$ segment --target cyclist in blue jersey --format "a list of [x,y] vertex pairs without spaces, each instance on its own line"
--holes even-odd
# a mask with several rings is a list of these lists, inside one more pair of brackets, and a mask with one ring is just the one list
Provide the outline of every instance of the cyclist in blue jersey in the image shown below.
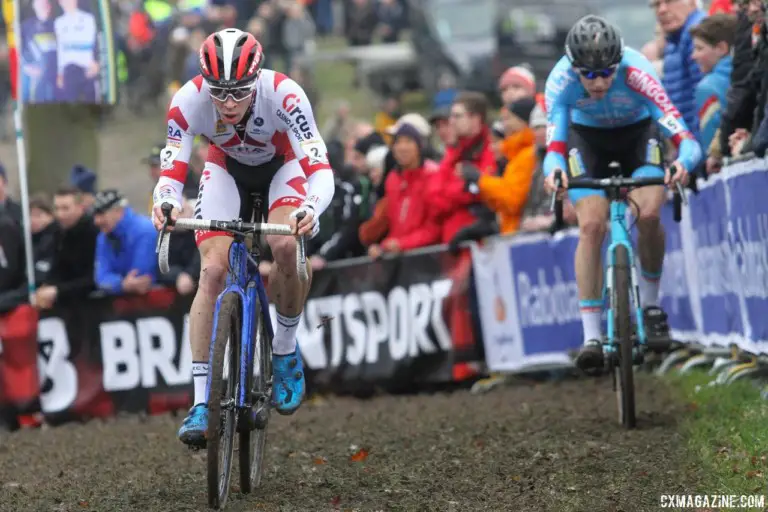
[[[625,48],[619,29],[598,16],[588,15],[576,22],[567,35],[564,55],[549,75],[545,91],[548,122],[547,133],[547,154],[544,161],[545,186],[551,193],[556,187],[553,170],[563,170],[563,182],[585,176],[596,178],[607,177],[610,162],[617,161],[626,177],[665,177],[668,185],[688,182],[688,173],[701,161],[701,149],[661,84],[651,63],[635,49]],[[575,189],[567,192],[577,214],[580,235],[575,257],[575,266],[585,342],[576,359],[576,365],[584,370],[602,367],[602,244],[607,230],[609,203],[603,191],[589,189]],[[644,187],[630,192],[631,203],[635,205],[639,239],[638,248],[641,270],[639,285],[649,349],[664,350],[670,342],[666,315],[659,306],[659,286],[665,247],[664,231],[660,221],[660,210],[666,199],[665,187]],[[662,134],[677,146],[677,160],[664,170]]]

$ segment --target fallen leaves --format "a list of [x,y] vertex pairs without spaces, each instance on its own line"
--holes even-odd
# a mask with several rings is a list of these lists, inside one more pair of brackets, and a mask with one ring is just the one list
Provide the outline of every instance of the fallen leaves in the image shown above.
[[350,461],[355,462],[362,462],[366,460],[369,454],[369,450],[365,448],[361,448],[358,450],[350,456]]
[[325,457],[319,456],[313,458],[313,463],[316,465],[322,465],[327,463],[327,459]]

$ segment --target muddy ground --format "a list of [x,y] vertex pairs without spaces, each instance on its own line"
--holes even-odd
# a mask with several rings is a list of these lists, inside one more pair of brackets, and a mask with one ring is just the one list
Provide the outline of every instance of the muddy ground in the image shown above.
[[[670,397],[669,390],[656,377],[644,376],[638,384],[639,429],[628,433],[617,424],[615,399],[609,380],[583,380],[541,384],[518,384],[475,397],[466,391],[408,396],[382,396],[367,400],[333,397],[305,406],[292,417],[272,416],[264,480],[260,489],[248,497],[234,492],[226,509],[234,511],[280,510],[291,511],[353,510],[366,511],[614,511],[637,512],[657,510],[661,493],[694,493],[698,474],[686,461],[676,423],[684,409]],[[0,511],[206,511],[205,454],[186,450],[174,436],[181,418],[166,415],[142,420],[135,416],[4,435],[0,438]],[[362,461],[350,460],[355,452]]]

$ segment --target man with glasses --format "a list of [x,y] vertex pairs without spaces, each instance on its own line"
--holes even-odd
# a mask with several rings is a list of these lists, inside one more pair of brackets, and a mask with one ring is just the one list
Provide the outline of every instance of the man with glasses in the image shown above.
[[[547,108],[547,152],[544,163],[545,185],[550,192],[555,190],[553,170],[564,170],[563,182],[580,176],[607,177],[609,162],[618,161],[625,176],[665,177],[668,184],[685,183],[689,173],[701,160],[701,149],[660,83],[651,63],[640,53],[624,46],[619,30],[601,17],[589,15],[576,22],[567,35],[564,57],[557,64],[547,80],[545,92]],[[585,342],[576,360],[577,367],[587,370],[602,367],[602,245],[607,228],[609,204],[603,190],[575,189],[567,193],[577,213],[580,237],[575,256],[575,265]],[[642,272],[638,283],[650,349],[662,350],[670,343],[666,315],[659,307],[659,285],[664,255],[664,234],[659,212],[665,200],[664,187],[645,187],[631,191],[630,197],[637,208],[635,212],[639,236],[638,249]],[[661,133],[674,143],[678,151],[677,159],[667,170],[663,169]]]
[[[159,228],[164,219],[161,209],[163,202],[175,206],[171,217],[176,218],[181,208],[182,193],[195,136],[202,135],[210,141],[194,214],[196,218],[223,220],[251,219],[250,193],[259,192],[267,199],[268,223],[292,224],[296,234],[316,234],[320,228],[317,220],[330,204],[334,194],[335,184],[325,144],[320,136],[309,101],[301,87],[285,75],[262,67],[264,56],[261,44],[251,34],[235,29],[226,29],[208,36],[199,50],[200,75],[192,79],[175,94],[168,113],[166,145],[160,156],[161,175],[154,191],[154,223]],[[274,261],[269,278],[269,299],[277,308],[277,322],[273,342],[274,403],[278,413],[291,414],[300,406],[305,390],[302,360],[297,345],[296,334],[309,286],[299,281],[295,263],[296,240],[292,237],[266,236]],[[201,276],[190,314],[190,336],[193,360],[194,403],[179,432],[180,441],[192,446],[205,447],[208,415],[205,393],[209,351],[215,302],[225,283],[231,237],[218,232],[198,231],[195,236],[201,255]],[[298,212],[306,214],[297,224]]]

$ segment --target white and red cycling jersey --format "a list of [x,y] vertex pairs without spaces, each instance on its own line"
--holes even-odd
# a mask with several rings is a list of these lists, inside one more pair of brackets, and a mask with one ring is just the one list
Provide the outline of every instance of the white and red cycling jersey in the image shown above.
[[[161,175],[153,195],[155,206],[167,201],[177,207],[181,204],[182,192],[195,136],[204,135],[211,143],[202,176],[195,213],[197,217],[218,220],[238,219],[241,199],[236,182],[227,170],[227,160],[233,160],[255,173],[280,166],[269,184],[269,209],[287,205],[300,206],[305,203],[314,209],[317,219],[331,203],[335,188],[333,172],[329,164],[326,146],[319,133],[309,101],[303,89],[285,74],[264,68],[256,82],[255,95],[242,139],[236,132],[235,126],[223,123],[220,119],[204,79],[199,75],[186,83],[173,97],[167,117],[167,144],[161,154]],[[198,243],[216,233],[197,233]]]

